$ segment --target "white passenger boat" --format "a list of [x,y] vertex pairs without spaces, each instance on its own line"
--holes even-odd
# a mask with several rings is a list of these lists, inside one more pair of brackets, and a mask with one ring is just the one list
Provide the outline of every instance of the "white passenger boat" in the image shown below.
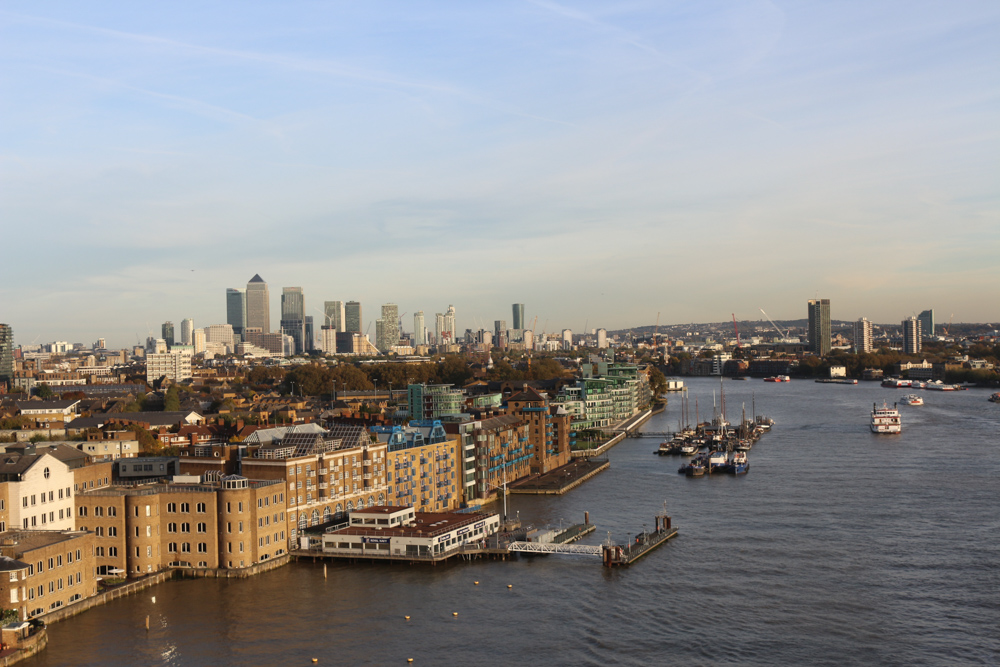
[[885,402],[882,407],[878,407],[877,404],[873,404],[873,408],[871,416],[871,432],[879,434],[893,434],[901,432],[901,416],[895,404],[891,409]]

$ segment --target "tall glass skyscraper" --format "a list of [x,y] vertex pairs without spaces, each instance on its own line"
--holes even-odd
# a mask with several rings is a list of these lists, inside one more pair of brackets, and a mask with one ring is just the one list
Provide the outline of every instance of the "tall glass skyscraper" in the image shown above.
[[513,329],[517,330],[521,330],[525,328],[524,315],[525,305],[516,303],[512,305],[513,315]]
[[291,336],[295,341],[295,353],[300,354],[306,350],[305,341],[305,311],[303,291],[301,287],[286,287],[282,289],[281,304],[281,320],[280,324],[282,333]]
[[360,302],[354,301],[348,301],[345,305],[345,332],[354,333],[362,333],[362,310]]
[[162,338],[164,339],[168,347],[174,345],[174,324],[170,321],[162,323],[161,330]]
[[830,299],[825,299],[808,300],[808,340],[809,350],[820,356],[826,355],[831,351],[832,339],[832,333],[830,313]]
[[13,343],[14,345],[12,326],[0,323],[0,381],[9,382],[13,377],[14,368],[13,353]]
[[[234,335],[238,336],[240,341],[245,340],[245,331],[247,324],[247,289],[227,288],[226,297],[227,323],[233,327]],[[182,337],[183,335],[183,323],[182,325]],[[191,344],[189,341],[184,344]]]
[[921,311],[917,318],[921,324],[921,333],[922,337],[933,337],[935,334],[934,326],[935,327],[934,313],[933,309]]
[[324,301],[324,309],[325,319],[323,326],[332,327],[335,332],[345,332],[345,314],[344,303],[341,301]]
[[270,333],[269,289],[267,284],[257,273],[248,283],[246,289],[246,327],[253,327],[260,328],[261,333]]
[[425,320],[423,311],[418,311],[414,313],[414,345],[427,345]]

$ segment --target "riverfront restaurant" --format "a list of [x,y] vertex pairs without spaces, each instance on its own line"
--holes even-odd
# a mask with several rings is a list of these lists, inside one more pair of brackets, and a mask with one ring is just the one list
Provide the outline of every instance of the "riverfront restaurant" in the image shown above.
[[322,548],[324,555],[367,558],[420,558],[433,559],[446,558],[466,544],[478,544],[499,531],[500,521],[498,514],[472,513],[416,513],[412,507],[377,506],[350,513],[350,526],[322,535]]

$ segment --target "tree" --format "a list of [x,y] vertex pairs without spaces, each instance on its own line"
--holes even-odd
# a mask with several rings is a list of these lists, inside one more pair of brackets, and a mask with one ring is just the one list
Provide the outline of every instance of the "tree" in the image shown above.
[[649,380],[651,392],[654,399],[657,398],[666,391],[667,387],[666,379],[662,372],[657,367],[650,367],[649,372]]
[[374,389],[374,385],[365,371],[352,364],[340,364],[331,370],[331,379],[338,383],[334,386],[337,390],[356,391],[365,391]]
[[36,395],[45,400],[51,399],[54,395],[53,390],[46,383],[42,383],[37,385],[35,389]]
[[169,387],[166,393],[164,401],[164,411],[171,412],[180,410],[180,396],[179,398],[180,389],[176,384]]

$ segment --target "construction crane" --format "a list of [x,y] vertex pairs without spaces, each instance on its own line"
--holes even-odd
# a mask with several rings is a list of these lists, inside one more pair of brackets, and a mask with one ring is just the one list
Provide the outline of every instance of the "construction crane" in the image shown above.
[[741,346],[740,336],[737,323],[735,317],[735,313],[732,314],[736,338],[736,347],[738,350]]
[[783,338],[787,338],[788,336],[787,332],[783,332],[774,322],[761,307],[760,310],[768,320],[774,328],[781,336]]

